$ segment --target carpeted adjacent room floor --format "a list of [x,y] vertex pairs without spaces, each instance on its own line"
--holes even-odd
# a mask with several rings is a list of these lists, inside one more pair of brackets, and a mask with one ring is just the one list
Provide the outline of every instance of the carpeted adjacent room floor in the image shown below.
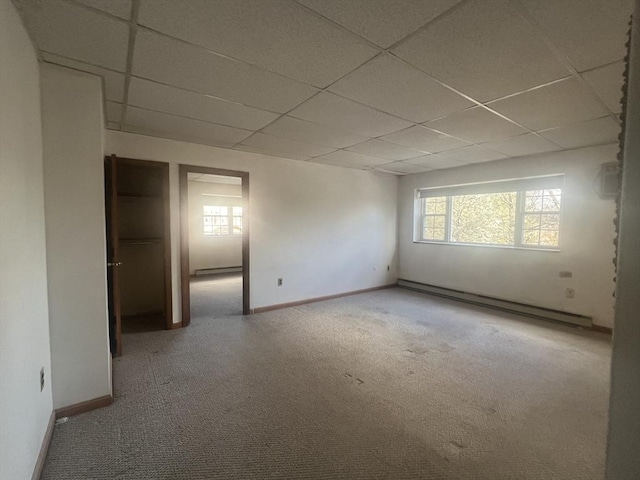
[[610,345],[608,335],[512,315],[394,288],[245,317],[238,315],[195,318],[187,329],[126,335],[124,356],[114,360],[115,402],[110,407],[73,417],[56,427],[42,479],[362,479],[602,479],[605,453]]

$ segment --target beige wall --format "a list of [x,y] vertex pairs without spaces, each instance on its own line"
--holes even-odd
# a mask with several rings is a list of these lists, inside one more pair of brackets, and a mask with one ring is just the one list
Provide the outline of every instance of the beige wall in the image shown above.
[[[17,13],[9,0],[0,0],[0,478],[21,480],[31,478],[52,410],[51,375],[48,312],[41,124],[38,66],[34,50]],[[45,368],[45,388],[40,392],[40,369]]]
[[[593,317],[594,324],[609,327],[613,326],[613,278],[614,200],[600,198],[593,189],[601,164],[615,161],[617,145],[610,145],[486,163],[404,177],[400,180],[399,201],[399,222],[400,278],[429,284]],[[560,252],[488,247],[413,243],[414,215],[414,193],[416,188],[461,184],[536,176],[549,174],[566,174],[563,196]],[[573,278],[559,278],[559,271],[572,271]],[[567,287],[575,289],[575,298],[566,298],[565,291]]]
[[[197,181],[188,181],[189,203],[189,240],[190,274],[194,274],[197,269],[234,267],[242,265],[242,236],[204,236],[202,227],[203,205],[230,206],[242,206],[241,185],[220,184]],[[215,195],[210,196],[204,194]]]
[[[250,172],[250,183],[251,307],[255,308],[368,288],[393,283],[396,279],[396,222],[397,178],[387,175],[328,166],[121,132],[107,131],[105,153],[125,157],[170,162],[173,298],[174,322],[180,321],[179,228],[178,163]],[[277,278],[283,278],[283,286],[277,287]]]
[[106,256],[104,195],[102,85],[99,77],[47,64],[41,64],[42,122],[44,153],[44,174],[49,300],[54,408],[59,408],[111,394],[111,358],[108,346],[108,332],[106,278]]

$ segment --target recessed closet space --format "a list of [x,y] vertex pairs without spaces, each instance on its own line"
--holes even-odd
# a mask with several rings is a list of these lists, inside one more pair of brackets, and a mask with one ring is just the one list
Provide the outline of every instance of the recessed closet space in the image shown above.
[[169,184],[168,173],[168,164],[156,162],[116,158],[115,163],[115,184],[113,189],[117,196],[111,201],[116,214],[111,223],[116,228],[117,238],[111,235],[117,245],[117,262],[111,262],[117,266],[117,285],[113,285],[118,291],[122,333],[170,328],[172,324],[170,282],[169,208],[168,199]]

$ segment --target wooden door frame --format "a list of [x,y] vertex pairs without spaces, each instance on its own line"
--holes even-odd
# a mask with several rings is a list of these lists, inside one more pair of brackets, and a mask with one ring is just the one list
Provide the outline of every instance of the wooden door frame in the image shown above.
[[[170,204],[170,164],[166,162],[119,157],[114,154],[105,157],[105,159],[114,158],[116,164],[136,165],[161,169],[162,177],[163,228],[163,235],[164,285],[164,291],[165,329],[170,329],[175,328],[173,323],[172,284],[171,239]],[[121,352],[121,340],[118,344],[119,355]],[[117,191],[115,193],[117,197]]]
[[191,317],[190,304],[190,280],[189,257],[189,227],[188,204],[188,173],[197,173],[241,178],[243,216],[242,237],[243,316],[250,314],[250,248],[249,233],[250,229],[249,222],[249,173],[247,172],[208,167],[180,164],[179,169],[180,224],[180,247],[182,326],[185,327],[190,324]]

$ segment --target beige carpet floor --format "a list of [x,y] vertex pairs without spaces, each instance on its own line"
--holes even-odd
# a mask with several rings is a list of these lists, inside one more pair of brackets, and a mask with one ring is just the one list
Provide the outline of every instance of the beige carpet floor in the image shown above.
[[42,479],[488,479],[602,480],[603,474],[607,413],[610,343],[607,335],[520,317],[395,288],[245,317],[236,314],[217,318],[197,317],[187,329],[128,335],[126,354],[114,361],[115,401],[112,406],[71,418],[56,427]]

